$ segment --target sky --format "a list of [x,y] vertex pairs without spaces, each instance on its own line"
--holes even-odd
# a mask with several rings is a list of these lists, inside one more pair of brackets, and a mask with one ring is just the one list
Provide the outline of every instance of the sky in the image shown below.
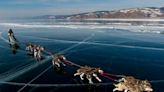
[[84,12],[88,12],[106,10],[115,10],[127,8],[144,7],[164,7],[164,0],[0,0],[0,18],[19,17],[29,17],[33,16],[50,15],[64,15],[80,13]]

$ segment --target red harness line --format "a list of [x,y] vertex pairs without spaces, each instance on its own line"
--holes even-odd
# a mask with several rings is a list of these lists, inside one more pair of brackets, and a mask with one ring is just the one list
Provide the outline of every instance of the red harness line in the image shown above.
[[[102,76],[108,79],[114,81],[118,81],[116,79],[112,78],[113,77],[122,77],[119,75],[106,73],[102,73],[104,74],[99,74]],[[78,67],[82,67],[83,66],[79,65],[67,60],[63,61],[68,65],[73,65]],[[112,76],[112,77],[108,77],[111,76]]]
[[110,80],[115,81],[117,80],[113,78],[103,74],[99,74],[102,76]]
[[52,57],[53,54],[49,51],[45,50],[43,51],[51,55]]
[[104,72],[103,75],[111,76],[116,77],[126,77],[124,75],[120,75],[107,73]]
[[64,60],[64,63],[68,65],[73,65],[78,67],[82,67],[82,66],[72,62],[67,60]]
[[[112,80],[118,82],[117,80],[116,77],[124,77],[124,75],[119,75],[106,73],[105,72],[101,74],[100,75],[110,80]],[[115,77],[115,78],[111,78],[114,77]]]

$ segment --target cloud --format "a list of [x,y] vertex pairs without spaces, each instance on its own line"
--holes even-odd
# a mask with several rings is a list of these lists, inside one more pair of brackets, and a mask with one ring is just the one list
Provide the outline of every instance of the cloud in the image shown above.
[[22,4],[27,3],[25,4],[30,3],[49,3],[62,2],[77,2],[86,1],[90,1],[88,0],[12,0],[14,1],[10,1],[10,3],[16,3],[14,4],[18,3],[16,4]]
[[13,10],[8,9],[4,10],[0,9],[0,16],[4,18],[11,17],[28,17],[32,16],[30,17],[35,16],[50,15],[67,15],[80,13],[85,12],[89,12],[99,10],[96,8],[90,8],[80,7],[78,8],[46,8],[30,9],[21,9],[17,10],[19,9]]

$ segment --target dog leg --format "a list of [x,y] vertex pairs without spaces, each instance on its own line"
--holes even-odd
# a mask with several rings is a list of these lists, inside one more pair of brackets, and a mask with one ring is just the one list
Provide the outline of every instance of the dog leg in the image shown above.
[[52,60],[52,64],[54,67],[55,63],[54,60]]
[[130,90],[126,89],[125,88],[124,92],[128,92]]
[[87,78],[90,84],[93,84],[92,77],[89,75],[87,75]]
[[102,80],[95,74],[92,75],[100,82],[102,82]]
[[83,80],[84,80],[83,75],[84,77],[84,73],[80,74],[80,79]]
[[93,84],[92,78],[88,78],[90,84]]
[[74,76],[80,75],[80,73],[75,73]]
[[37,57],[37,52],[34,52],[34,57]]
[[123,91],[123,89],[115,88],[114,87],[113,92],[118,91]]
[[60,64],[56,62],[55,61],[55,65],[57,65],[57,67],[60,67]]
[[118,88],[114,88],[113,91],[114,92],[118,90]]
[[38,61],[42,60],[41,59],[41,56],[39,54],[38,56]]
[[62,62],[61,62],[63,66],[66,66],[66,64],[65,64]]

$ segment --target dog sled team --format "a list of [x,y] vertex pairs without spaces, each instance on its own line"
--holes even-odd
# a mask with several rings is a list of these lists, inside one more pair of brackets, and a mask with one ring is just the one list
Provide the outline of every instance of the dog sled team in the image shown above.
[[[154,90],[151,88],[151,84],[146,80],[143,80],[137,79],[132,76],[124,76],[123,78],[119,79],[117,84],[114,84],[115,88],[114,87],[113,92],[119,91],[130,92],[151,92]],[[81,80],[87,79],[90,84],[93,84],[93,78],[95,78],[98,82],[102,82],[102,80],[97,76],[100,75],[104,73],[102,69],[93,67],[85,66],[83,66],[79,68],[74,75],[75,76],[79,76]],[[34,56],[34,57],[37,61],[41,61],[42,57],[42,52],[45,50],[42,46],[30,43],[29,42],[26,46],[26,50],[28,55]],[[54,67],[61,68],[61,66],[66,66],[66,64],[65,62],[67,61],[65,56],[61,54],[55,54],[50,56],[52,56],[52,64]],[[11,28],[8,32],[8,35],[10,46],[13,46],[16,50],[16,47],[20,47],[18,46],[18,42]]]

